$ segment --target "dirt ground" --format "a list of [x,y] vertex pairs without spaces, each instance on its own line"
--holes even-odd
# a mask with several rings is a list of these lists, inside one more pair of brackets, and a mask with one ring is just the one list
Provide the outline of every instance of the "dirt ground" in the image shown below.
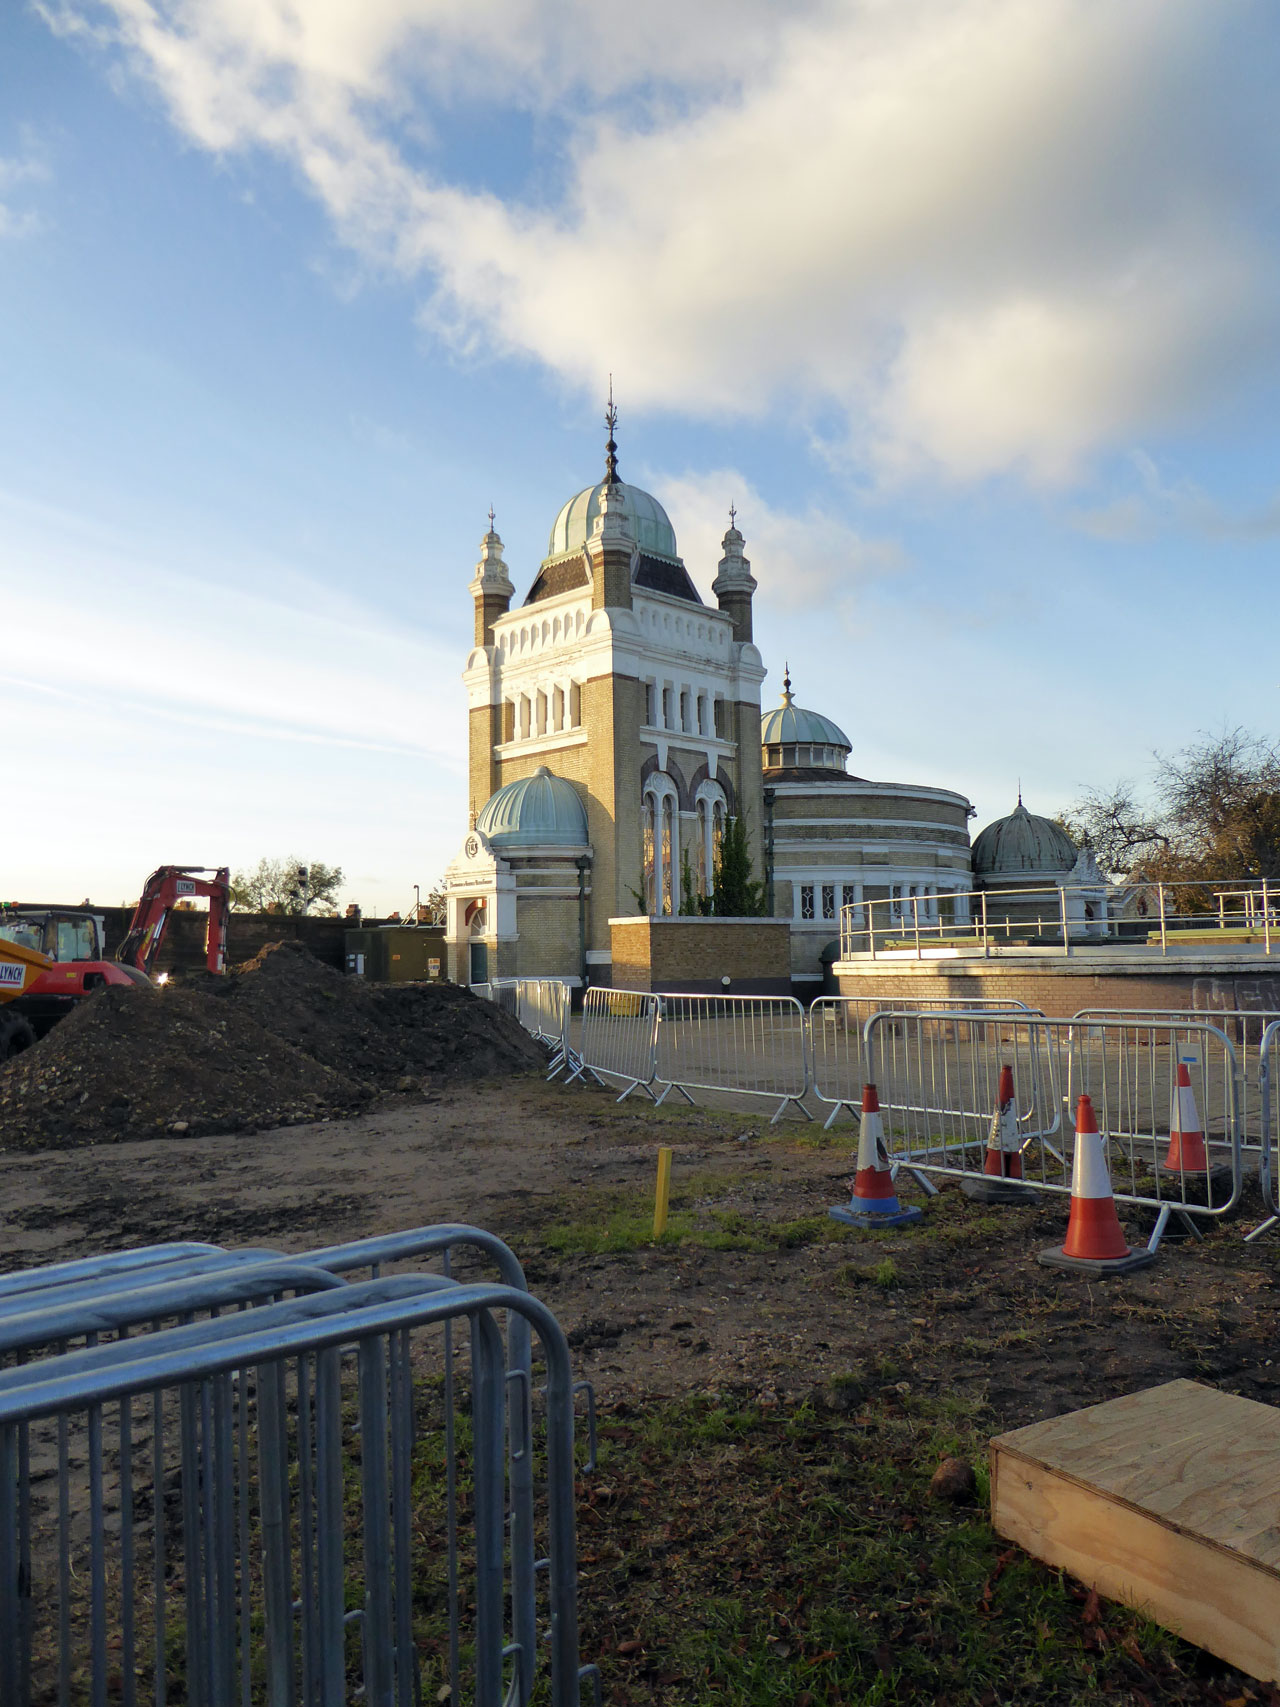
[[[1118,1281],[1094,1283],[1037,1266],[1034,1251],[1063,1240],[1066,1202],[1059,1197],[1034,1208],[984,1209],[948,1186],[929,1207],[924,1225],[866,1235],[829,1221],[826,1208],[847,1198],[852,1126],[829,1135],[710,1109],[654,1109],[634,1099],[618,1107],[609,1094],[522,1077],[464,1083],[440,1080],[353,1117],[224,1136],[172,1137],[6,1155],[0,1265],[10,1269],[137,1243],[186,1238],[288,1251],[445,1220],[470,1221],[507,1239],[569,1335],[579,1373],[595,1383],[601,1404],[722,1391],[793,1400],[837,1377],[874,1386],[874,1370],[889,1358],[913,1392],[958,1394],[986,1405],[994,1432],[1182,1375],[1280,1403],[1280,1296],[1276,1281],[1277,1234],[1244,1245],[1252,1208],[1202,1241],[1167,1239],[1155,1266]],[[654,1246],[627,1234],[650,1216],[657,1145],[673,1146],[673,1226],[680,1241]]]

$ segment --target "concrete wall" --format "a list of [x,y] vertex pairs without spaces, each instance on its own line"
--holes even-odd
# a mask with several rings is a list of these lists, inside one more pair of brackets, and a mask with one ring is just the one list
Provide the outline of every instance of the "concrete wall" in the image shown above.
[[791,995],[789,926],[783,921],[760,919],[727,919],[692,917],[658,918],[632,917],[611,919],[612,983],[615,987],[670,993],[724,993],[744,995]]
[[895,998],[975,998],[1020,1001],[1053,1017],[1067,1017],[1084,1008],[1188,1009],[1208,1011],[1280,1008],[1280,958],[1273,973],[1267,968],[1191,965],[1145,955],[1126,966],[1110,955],[1105,966],[1090,966],[1087,960],[1044,957],[1022,960],[900,962],[895,966],[841,962],[833,969],[839,994],[873,997],[889,1003]]

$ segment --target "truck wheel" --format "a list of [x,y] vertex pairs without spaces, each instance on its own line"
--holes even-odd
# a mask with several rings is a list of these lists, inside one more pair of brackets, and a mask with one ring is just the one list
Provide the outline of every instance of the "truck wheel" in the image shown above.
[[9,1060],[33,1045],[37,1041],[36,1034],[29,1021],[19,1015],[0,1015],[0,1063]]

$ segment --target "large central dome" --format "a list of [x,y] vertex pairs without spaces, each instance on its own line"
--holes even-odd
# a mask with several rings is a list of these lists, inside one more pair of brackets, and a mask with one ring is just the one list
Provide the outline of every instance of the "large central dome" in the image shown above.
[[[679,557],[672,525],[663,507],[652,495],[637,487],[616,481],[613,489],[621,494],[631,530],[643,554],[675,560]],[[551,529],[547,557],[555,557],[580,549],[591,535],[607,483],[602,481],[579,492],[562,507]]]

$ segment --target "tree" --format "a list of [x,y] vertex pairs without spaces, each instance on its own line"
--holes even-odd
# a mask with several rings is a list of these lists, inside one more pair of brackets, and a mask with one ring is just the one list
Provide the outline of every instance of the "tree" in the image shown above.
[[765,916],[767,911],[764,885],[752,879],[752,865],[745,827],[741,819],[729,817],[725,823],[715,867],[710,911],[718,917],[746,917]]
[[1202,736],[1174,755],[1157,755],[1151,807],[1142,806],[1133,783],[1121,781],[1108,791],[1090,790],[1063,816],[1063,823],[1076,841],[1088,841],[1104,871],[1136,881],[1179,883],[1216,882],[1237,878],[1280,878],[1280,746],[1237,727],[1216,736]]
[[1091,849],[1102,871],[1115,876],[1127,876],[1141,860],[1168,846],[1168,838],[1155,818],[1138,804],[1135,783],[1124,779],[1108,790],[1089,790],[1057,820],[1077,844]]
[[343,881],[343,869],[318,862],[307,862],[290,855],[284,860],[261,859],[253,872],[235,874],[231,888],[231,903],[234,910],[249,912],[273,912],[291,916],[303,916],[314,913],[324,916],[336,916],[338,895]]

